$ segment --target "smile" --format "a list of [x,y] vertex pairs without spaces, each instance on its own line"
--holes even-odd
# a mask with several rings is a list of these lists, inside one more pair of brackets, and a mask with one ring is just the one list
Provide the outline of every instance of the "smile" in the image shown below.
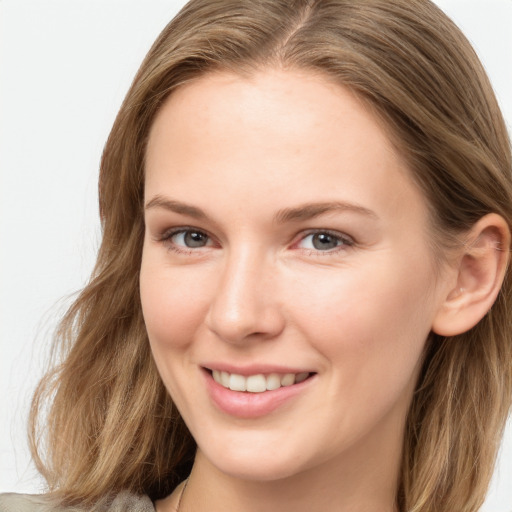
[[287,373],[285,368],[255,368],[251,371],[247,368],[238,373],[234,367],[232,373],[226,369],[212,369],[205,366],[203,372],[207,391],[215,407],[224,413],[242,419],[256,419],[272,413],[291,401],[303,396],[307,396],[318,376],[316,372],[293,371],[290,367]]
[[213,380],[225,388],[234,391],[257,393],[261,393],[266,391],[270,391],[300,383],[307,379],[311,374],[307,372],[297,373],[287,373],[281,374],[277,373],[273,373],[266,375],[262,374],[258,374],[246,376],[234,373],[230,373],[225,371],[213,370],[212,373]]

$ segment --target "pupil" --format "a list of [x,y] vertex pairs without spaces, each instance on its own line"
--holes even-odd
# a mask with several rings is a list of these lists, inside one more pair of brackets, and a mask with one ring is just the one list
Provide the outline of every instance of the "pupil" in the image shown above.
[[206,237],[203,233],[190,231],[185,233],[184,239],[185,243],[188,247],[203,247],[206,243]]
[[334,248],[338,246],[338,240],[334,237],[328,234],[324,233],[320,233],[314,235],[312,239],[313,246],[318,250],[326,250]]

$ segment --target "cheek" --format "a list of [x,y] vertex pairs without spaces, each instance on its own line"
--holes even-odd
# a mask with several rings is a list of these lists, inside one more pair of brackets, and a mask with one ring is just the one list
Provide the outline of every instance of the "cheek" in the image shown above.
[[[309,276],[305,273],[301,276],[299,288],[290,293],[290,300],[295,302],[295,310],[302,313],[306,321],[311,320],[312,327],[332,329],[334,333],[338,333],[342,339],[357,331],[372,331],[376,333],[395,328],[401,331],[414,330],[424,324],[431,324],[433,311],[429,291],[429,272],[423,272],[419,266],[416,272],[407,266],[391,265],[381,261],[380,265],[374,263],[373,268],[366,267],[343,269],[323,275],[316,274]],[[352,327],[348,330],[342,328],[348,325]]]
[[191,275],[187,272],[174,272],[169,268],[154,265],[143,259],[140,278],[140,289],[143,314],[150,342],[153,350],[176,350],[185,349],[191,341],[207,310],[207,294],[204,280]]
[[184,411],[188,408],[186,398],[189,388],[187,374],[191,355],[190,348],[198,337],[198,330],[206,310],[204,283],[182,272],[178,272],[151,255],[143,258],[140,276],[140,289],[142,309],[151,349],[156,366],[164,384],[180,411]]
[[401,383],[411,377],[416,369],[432,324],[435,305],[428,292],[430,276],[427,265],[413,265],[410,261],[401,265],[394,258],[383,259],[370,266],[347,269],[313,281],[303,279],[301,285],[303,289],[294,293],[299,319],[310,340],[315,340],[315,345],[329,363],[344,370],[339,377],[351,382],[374,382],[377,377],[385,381],[391,379]]
[[[394,275],[378,272],[365,272],[365,280],[361,276],[331,281],[321,294],[310,295],[307,307],[309,311],[307,329],[309,339],[314,341],[315,347],[322,355],[331,378],[326,394],[337,407],[328,411],[319,411],[327,422],[334,417],[337,425],[343,426],[338,432],[351,432],[357,437],[388,418],[395,418],[399,426],[409,406],[419,373],[423,350],[430,330],[431,312],[424,293],[425,285],[415,275],[415,283],[410,282],[406,271],[395,270]],[[329,300],[321,300],[319,296],[327,292]],[[334,439],[338,431],[337,427],[332,434]]]

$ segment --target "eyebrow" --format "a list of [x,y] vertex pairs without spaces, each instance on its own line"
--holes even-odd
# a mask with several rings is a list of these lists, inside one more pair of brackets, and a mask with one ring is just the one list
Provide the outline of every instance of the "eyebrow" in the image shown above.
[[[291,222],[298,222],[311,219],[326,213],[341,211],[342,212],[351,212],[373,218],[378,219],[377,213],[360,205],[343,201],[332,201],[328,202],[319,202],[307,203],[296,207],[280,209],[274,216],[274,222],[280,224]],[[172,212],[189,216],[196,219],[204,220],[208,219],[208,215],[201,209],[195,206],[158,195],[155,195],[145,206],[145,210],[156,208],[161,208]]]
[[346,212],[346,211],[364,215],[378,220],[377,214],[371,210],[360,205],[343,201],[332,201],[330,202],[321,202],[307,203],[296,207],[283,209],[277,212],[274,220],[278,223],[295,222],[307,220],[311,219],[326,213],[337,212],[337,211]]
[[205,212],[199,208],[182,202],[166,198],[160,195],[155,195],[145,206],[145,210],[156,208],[160,208],[180,214],[183,214],[197,219],[204,220],[208,218]]

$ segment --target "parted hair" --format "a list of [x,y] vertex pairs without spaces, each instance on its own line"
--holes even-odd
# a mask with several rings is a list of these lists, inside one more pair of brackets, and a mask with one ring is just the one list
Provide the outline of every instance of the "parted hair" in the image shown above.
[[[61,503],[89,506],[124,489],[156,499],[166,495],[189,474],[196,446],[158,375],[149,346],[139,298],[139,275],[144,231],[143,200],[145,153],[149,130],[161,105],[175,89],[214,70],[248,74],[264,68],[299,69],[319,74],[353,91],[381,118],[428,202],[433,234],[433,252],[440,254],[487,213],[499,213],[512,227],[512,170],[510,140],[490,83],[472,47],[454,23],[429,0],[191,0],[164,29],[145,58],[122,105],[102,154],[99,183],[102,241],[93,275],[61,322],[55,341],[55,362],[38,387],[32,405],[30,424],[31,445],[36,464],[48,483],[50,493]],[[452,337],[431,336],[427,340],[421,372],[407,418],[396,499],[400,512],[476,512],[484,500],[511,402],[512,391],[511,278],[509,271],[493,308],[471,331]]]

